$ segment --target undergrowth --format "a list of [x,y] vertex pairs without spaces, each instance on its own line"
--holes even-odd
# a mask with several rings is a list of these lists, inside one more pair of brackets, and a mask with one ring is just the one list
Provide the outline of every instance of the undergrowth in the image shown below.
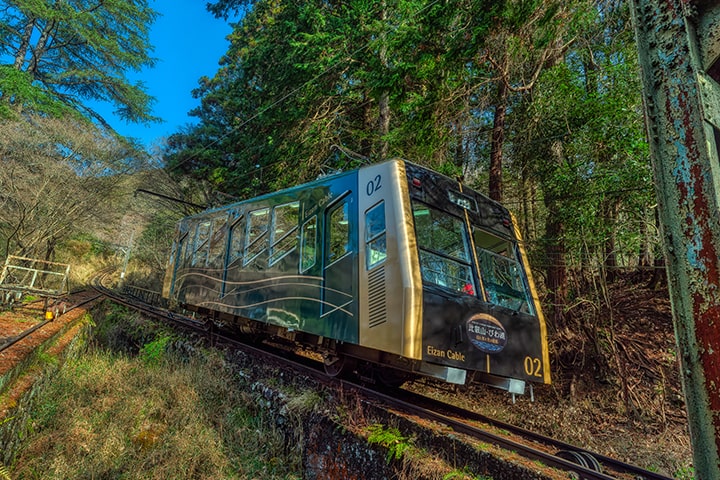
[[[32,430],[19,457],[5,470],[14,479],[57,478],[112,478],[135,479],[200,478],[248,478],[299,479],[300,462],[298,453],[287,449],[281,434],[275,430],[273,422],[257,404],[257,400],[237,387],[238,380],[220,354],[199,349],[192,355],[180,355],[172,346],[175,339],[162,330],[145,329],[138,319],[126,318],[122,309],[110,306],[103,320],[96,319],[98,334],[117,348],[108,348],[108,344],[96,337],[84,355],[65,363],[39,398],[33,411]],[[113,325],[106,325],[108,318],[128,324],[134,329],[134,336],[123,337],[124,345]]]
[[367,427],[369,433],[368,440],[369,444],[377,444],[387,449],[386,461],[389,463],[393,460],[400,460],[406,452],[414,448],[409,438],[402,435],[398,429],[384,426],[380,424],[374,424]]

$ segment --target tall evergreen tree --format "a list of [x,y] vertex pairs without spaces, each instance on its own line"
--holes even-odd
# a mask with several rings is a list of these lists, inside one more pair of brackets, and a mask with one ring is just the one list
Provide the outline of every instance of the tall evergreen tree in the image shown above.
[[[538,182],[546,212],[544,243],[545,278],[556,323],[562,326],[569,294],[569,268],[573,268],[577,281],[581,283],[598,275],[604,278],[618,266],[618,252],[634,260],[644,238],[643,223],[647,221],[647,207],[652,205],[651,174],[642,120],[637,58],[626,5],[597,4],[594,16],[583,27],[575,46],[562,61],[542,75],[526,104],[516,109],[514,122],[523,126],[513,137],[513,155],[524,160],[523,167]],[[617,245],[617,239],[622,239],[624,245]]]
[[54,114],[76,111],[109,127],[101,115],[90,107],[88,101],[111,102],[117,109],[115,113],[125,120],[136,122],[148,122],[158,120],[149,113],[153,99],[145,92],[142,82],[131,82],[126,74],[154,64],[148,37],[149,28],[157,14],[150,8],[147,0],[19,0],[9,1],[5,0],[0,11],[0,115],[7,116],[21,110]]
[[[231,45],[219,71],[212,79],[202,79],[196,94],[203,104],[194,112],[201,120],[199,125],[173,136],[167,157],[171,168],[211,179],[221,188],[249,195],[315,176],[320,173],[390,156],[401,156],[442,169],[455,162],[457,132],[463,111],[469,67],[502,1],[473,2],[468,0],[453,0],[451,5],[435,1],[399,0],[375,3],[360,1],[338,2],[288,2],[270,0],[254,2],[231,36]],[[221,15],[235,8],[246,8],[251,2],[231,1],[215,3],[215,12]],[[278,174],[291,168],[296,175],[284,179]]]

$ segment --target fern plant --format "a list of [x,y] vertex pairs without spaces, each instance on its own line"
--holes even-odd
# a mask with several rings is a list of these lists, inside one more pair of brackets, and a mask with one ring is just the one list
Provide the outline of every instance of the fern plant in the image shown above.
[[11,480],[10,473],[8,469],[1,462],[0,464],[0,480]]
[[393,460],[397,460],[401,458],[405,452],[413,447],[409,439],[401,434],[397,428],[386,428],[380,424],[374,424],[368,427],[369,434],[368,438],[368,442],[372,444],[376,444],[380,445],[388,450],[386,460],[388,464]]

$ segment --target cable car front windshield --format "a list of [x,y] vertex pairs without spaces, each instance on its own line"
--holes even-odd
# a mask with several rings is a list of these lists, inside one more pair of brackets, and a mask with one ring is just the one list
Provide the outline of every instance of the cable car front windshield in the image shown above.
[[474,283],[471,266],[471,257],[466,226],[464,222],[458,218],[419,202],[413,201],[413,212],[420,259],[421,273],[423,281],[466,294],[475,295],[476,289]]
[[[477,291],[471,265],[473,261],[466,223],[461,219],[417,201],[413,201],[413,212],[418,245],[422,278],[424,282],[434,284],[458,292],[474,296]],[[533,315],[535,312],[516,242],[497,236],[477,227],[473,227],[472,232],[478,266],[478,271],[489,302],[516,311]]]
[[513,310],[530,314],[535,314],[532,304],[528,286],[516,243],[489,233],[479,228],[473,227],[473,237],[479,265],[479,269],[488,298],[490,302]]

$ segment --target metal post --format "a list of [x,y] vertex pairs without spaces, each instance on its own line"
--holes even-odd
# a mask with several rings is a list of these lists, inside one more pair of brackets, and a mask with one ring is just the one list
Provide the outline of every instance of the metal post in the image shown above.
[[129,261],[130,256],[133,242],[134,235],[134,231],[131,230],[131,234],[130,238],[125,255],[122,270],[120,275],[120,279],[124,281],[124,279]]
[[679,350],[696,474],[698,479],[720,479],[720,165],[716,143],[720,138],[720,69],[716,63],[720,54],[720,8],[715,0],[632,0],[632,10],[643,80],[645,109],[650,147],[652,157],[675,328]]

